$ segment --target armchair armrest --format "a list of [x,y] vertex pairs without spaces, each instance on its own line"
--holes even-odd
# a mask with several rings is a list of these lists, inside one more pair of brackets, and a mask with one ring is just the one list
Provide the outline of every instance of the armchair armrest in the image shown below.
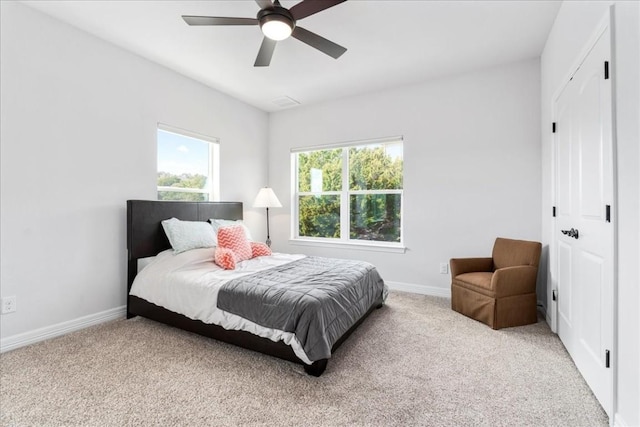
[[513,266],[495,270],[492,279],[491,287],[495,292],[497,298],[526,294],[536,292],[537,267],[528,266]]
[[486,258],[465,258],[451,259],[450,262],[451,277],[454,278],[459,275],[470,272],[491,272],[493,269],[493,259],[490,257]]

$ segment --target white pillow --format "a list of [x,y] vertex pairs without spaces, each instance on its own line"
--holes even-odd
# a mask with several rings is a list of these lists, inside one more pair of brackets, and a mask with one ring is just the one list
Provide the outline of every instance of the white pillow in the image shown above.
[[227,226],[240,225],[243,227],[247,240],[253,241],[250,231],[246,225],[244,224],[242,220],[237,220],[215,219],[209,219],[210,222],[217,240],[218,230],[219,228]]
[[197,221],[184,221],[174,218],[162,221],[162,226],[175,253],[180,253],[192,249],[213,247],[217,245],[217,238],[211,226],[205,222]]

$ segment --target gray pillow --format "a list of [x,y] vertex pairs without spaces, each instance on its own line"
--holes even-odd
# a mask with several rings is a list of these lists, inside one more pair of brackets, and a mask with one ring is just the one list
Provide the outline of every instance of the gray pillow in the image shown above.
[[191,249],[213,247],[217,245],[217,241],[216,234],[208,223],[199,221],[183,221],[176,218],[172,218],[167,220],[162,221],[162,226],[175,253],[183,252]]

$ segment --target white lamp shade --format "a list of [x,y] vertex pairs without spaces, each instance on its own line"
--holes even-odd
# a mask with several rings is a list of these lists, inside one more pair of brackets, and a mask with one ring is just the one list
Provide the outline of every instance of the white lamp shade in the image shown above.
[[253,207],[260,208],[264,208],[283,207],[272,189],[267,187],[261,189],[257,195],[253,204]]

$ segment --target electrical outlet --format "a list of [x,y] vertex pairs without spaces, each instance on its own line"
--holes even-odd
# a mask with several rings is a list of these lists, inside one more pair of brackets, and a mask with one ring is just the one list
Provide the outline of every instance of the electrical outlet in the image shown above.
[[16,296],[11,296],[7,297],[1,298],[1,314],[6,314],[11,313],[16,311]]
[[448,264],[446,263],[440,263],[440,274],[448,274]]

